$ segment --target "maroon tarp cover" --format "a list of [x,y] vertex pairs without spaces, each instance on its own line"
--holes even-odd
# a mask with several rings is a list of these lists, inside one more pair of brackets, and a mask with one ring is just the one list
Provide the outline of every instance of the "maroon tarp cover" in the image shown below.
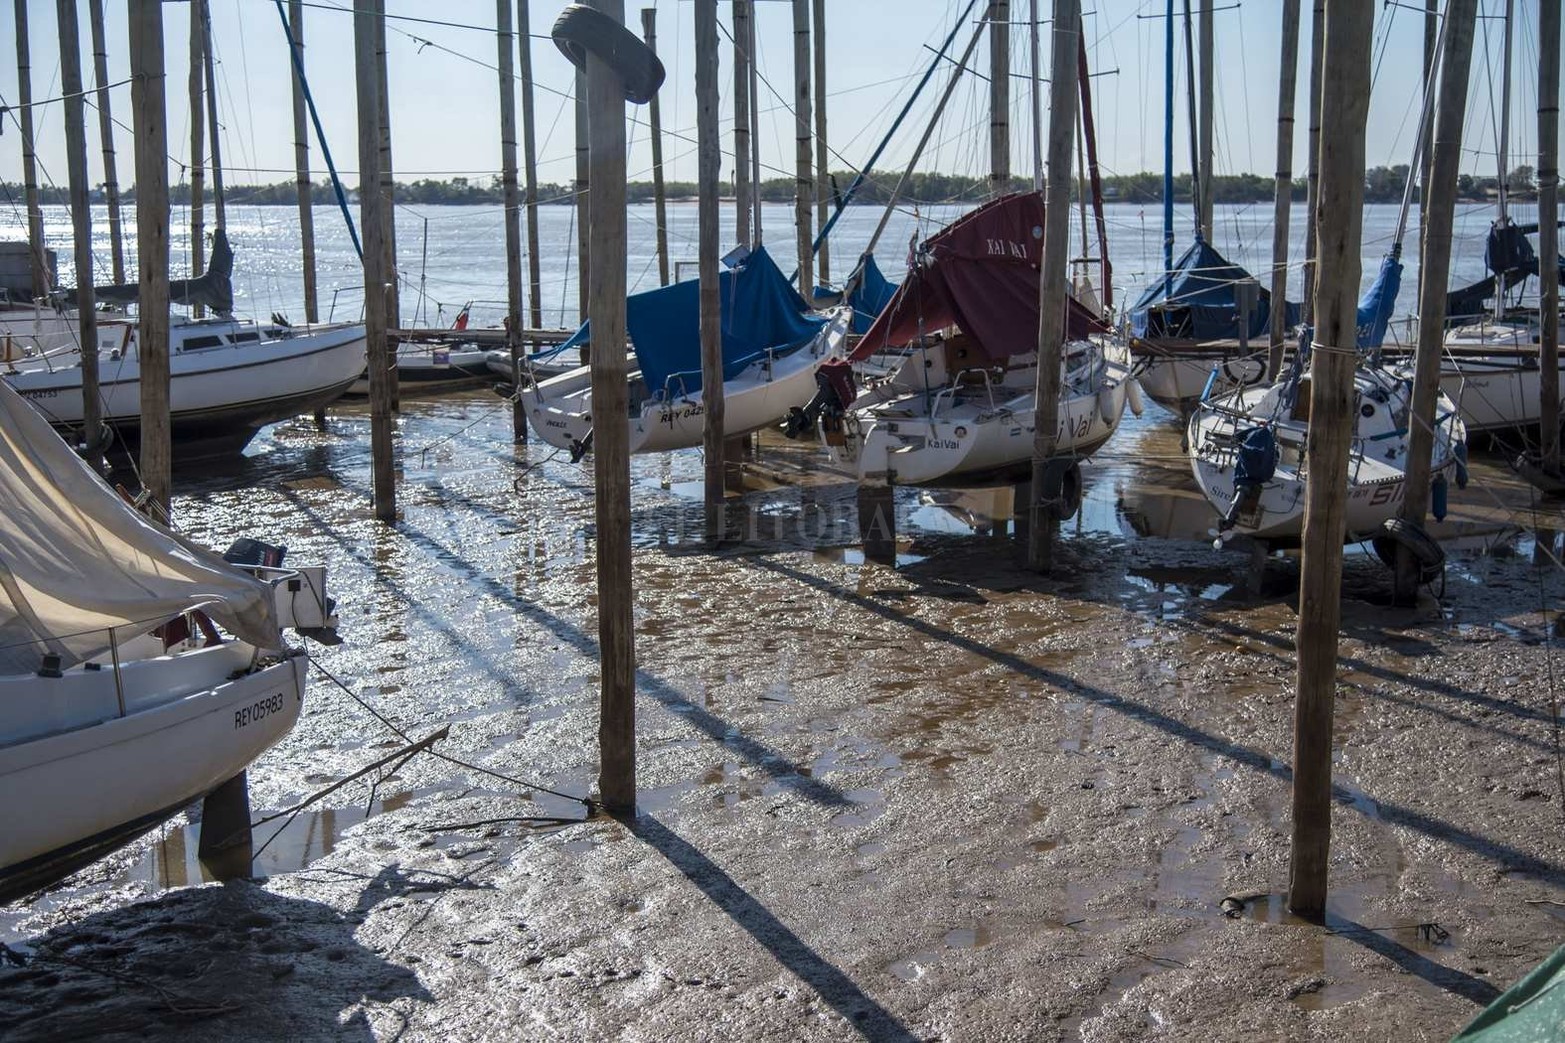
[[[971,212],[926,240],[922,262],[914,268],[859,343],[851,358],[861,359],[881,350],[904,346],[953,324],[974,339],[982,352],[995,362],[1037,350],[1040,311],[1040,269],[1043,245],[1044,201],[1038,192],[1005,195]],[[1109,327],[1067,294],[1067,338],[1080,339]]]

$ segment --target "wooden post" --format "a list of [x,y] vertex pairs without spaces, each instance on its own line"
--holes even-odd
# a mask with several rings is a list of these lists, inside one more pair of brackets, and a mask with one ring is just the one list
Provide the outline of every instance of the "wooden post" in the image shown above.
[[1301,584],[1296,637],[1297,659],[1292,841],[1288,905],[1293,913],[1319,922],[1325,914],[1331,809],[1331,758],[1348,456],[1353,433],[1356,303],[1360,278],[1365,139],[1374,7],[1357,0],[1326,0],[1323,74],[1334,88],[1323,97],[1319,206],[1316,218],[1321,263],[1316,287],[1318,327],[1312,361]]
[[[697,62],[695,87],[697,110],[699,238],[698,246],[702,375],[704,474],[705,534],[708,544],[716,547],[723,535],[725,489],[724,401],[719,280],[719,213],[718,190],[721,173],[721,142],[719,136],[717,66],[715,62]],[[717,42],[717,0],[697,0],[694,11],[696,54],[716,54]]]
[[538,329],[543,327],[541,278],[539,248],[536,153],[536,140],[529,5],[527,0],[517,0],[517,22],[523,134],[524,201],[526,210],[529,315],[531,328]]
[[[496,0],[498,86],[500,95],[501,149],[507,282],[506,338],[510,354],[513,389],[522,386],[521,330],[522,324],[521,204],[517,175],[517,150],[515,116],[515,82],[513,62],[515,47],[512,30],[511,0]],[[518,395],[512,402],[513,442],[523,444],[528,436],[525,408]]]
[[108,87],[108,75],[103,0],[89,0],[89,15],[94,56],[94,74],[104,176],[104,189],[110,233],[113,282],[117,285],[125,283],[123,233],[120,193],[117,176],[117,167],[111,99]]
[[1555,259],[1558,255],[1558,152],[1561,9],[1561,0],[1540,0],[1540,32],[1538,90],[1538,193],[1539,257],[1545,259],[1540,265],[1540,381],[1541,467],[1549,475],[1560,475],[1560,409],[1558,363],[1559,351],[1559,273]]
[[1300,8],[1300,0],[1283,0],[1281,50],[1279,68],[1279,103],[1277,129],[1274,204],[1273,266],[1270,287],[1269,347],[1266,379],[1275,380],[1280,372],[1283,360],[1286,328],[1286,302],[1292,185],[1292,164]]
[[33,296],[45,296],[51,288],[38,187],[34,146],[27,9],[27,0],[15,0],[14,10],[18,72],[18,109],[23,167],[24,192]]
[[169,410],[169,327],[167,134],[164,35],[160,0],[129,0],[128,11],[135,170],[138,267],[138,354],[141,416],[139,428],[141,480],[155,511],[168,518],[171,486],[171,444]]
[[[292,103],[297,192],[303,269],[303,286],[306,322],[312,324],[318,322],[318,298],[312,200],[313,188],[310,175],[309,144],[306,104],[302,81],[291,59],[289,65],[292,87]],[[299,57],[298,65],[302,67],[305,43],[303,24],[303,0],[289,0],[289,19],[293,46],[297,49]]]
[[[827,131],[827,99],[826,95],[827,67],[825,46],[826,26],[825,0],[813,0],[812,15],[814,35],[812,40],[814,77],[817,220],[816,237],[824,231],[830,218],[832,198]],[[820,284],[829,284],[829,244],[823,237],[815,254]]]
[[1325,32],[1325,0],[1314,0],[1311,47],[1309,122],[1307,146],[1307,184],[1305,260],[1303,274],[1303,318],[1307,325],[1315,325],[1315,280],[1317,273],[1317,225],[1316,216],[1318,209],[1323,45]]
[[[206,37],[202,3],[192,1],[190,5],[188,61],[189,65],[187,84],[190,118],[189,186],[190,194],[189,210],[190,248],[189,274],[191,278],[199,277],[204,269],[205,252],[204,233],[204,176],[206,111],[204,105],[204,81],[206,62]],[[192,307],[192,315],[197,318],[204,316],[205,306],[198,303]]]
[[[1434,426],[1445,334],[1446,292],[1450,271],[1454,215],[1471,56],[1476,22],[1476,0],[1448,0],[1432,145],[1429,189],[1424,207],[1423,254],[1420,260],[1419,318],[1403,497],[1398,512],[1403,521],[1422,527],[1430,502],[1430,471],[1434,440]],[[1398,547],[1394,572],[1394,599],[1401,605],[1415,602],[1421,568],[1404,547]]]
[[[605,809],[622,814],[635,812],[635,664],[631,546],[628,400],[626,344],[626,237],[625,96],[621,79],[611,66],[589,51],[586,58],[586,99],[591,111],[587,126],[595,198],[590,208],[591,234],[598,247],[590,253],[590,321],[599,349],[591,353],[592,385],[595,416],[594,453],[599,635],[601,660],[600,739],[600,794]],[[595,0],[595,8],[622,23],[623,0]]]
[[1066,332],[1072,144],[1075,136],[1078,89],[1071,71],[1076,68],[1078,36],[1081,29],[1079,0],[1054,0],[1048,145],[1046,213],[1040,281],[1040,311],[1031,484],[1029,502],[1028,568],[1041,573],[1051,570],[1059,481],[1048,474],[1056,453],[1062,353]]
[[[376,0],[375,15],[375,69],[378,100],[378,199],[383,212],[383,268],[385,292],[385,319],[388,330],[401,328],[400,301],[400,275],[397,255],[394,168],[392,158],[386,35],[386,0]],[[391,346],[387,362],[390,392],[390,407],[393,412],[400,412],[400,383],[396,360],[396,347]]]
[[[649,103],[649,118],[653,171],[656,243],[659,271],[660,286],[667,286],[669,282],[669,260],[666,219],[666,202],[660,110],[658,94],[654,93]],[[656,53],[656,8],[643,8],[641,14],[645,40],[649,49]],[[718,187],[714,184],[711,191],[716,192]],[[714,42],[714,50],[706,53],[716,54]]]
[[751,0],[733,0],[734,144],[735,169],[736,243],[741,246],[751,246],[752,206],[757,206],[758,185],[752,186],[750,164],[751,141],[750,114],[749,29],[751,18]]
[[386,208],[382,206],[378,188],[380,181],[380,95],[376,53],[377,24],[382,22],[377,0],[354,0],[355,83],[358,113],[359,175],[364,282],[364,311],[371,412],[371,440],[374,506],[377,519],[388,523],[396,520],[395,480],[392,439],[392,361],[387,331],[386,256],[384,240]]
[[253,857],[253,839],[246,772],[242,771],[220,785],[203,799],[198,849],[198,857],[220,881],[248,877]]
[[[395,215],[395,189],[390,120],[385,0],[376,0],[375,66],[377,81],[379,124],[378,133],[380,198],[384,213],[383,219],[386,286],[386,319],[389,328],[401,328],[400,291]],[[399,383],[395,366],[391,368],[393,408],[398,407]]]
[[[194,0],[199,4],[202,23],[202,38],[206,101],[209,129],[214,211],[217,229],[226,229],[226,216],[219,118],[215,82],[215,68],[212,45],[209,6],[207,0]],[[193,114],[192,120],[200,117]]]
[[1010,94],[1010,49],[1009,0],[991,0],[988,14],[990,46],[990,198],[998,197],[1008,191],[1010,178],[1010,149],[1009,126]]
[[[1424,88],[1427,92],[1436,89],[1432,78],[1435,74],[1434,65],[1436,43],[1439,30],[1440,19],[1437,0],[1426,0],[1424,24],[1423,49],[1424,60],[1423,71]],[[1427,218],[1425,214],[1430,190],[1430,175],[1432,164],[1432,148],[1421,149],[1419,160],[1420,173],[1418,257],[1422,258],[1424,249],[1424,231]]]
[[579,70],[575,74],[575,110],[576,176],[574,186],[578,259],[578,323],[586,320],[589,308],[590,222],[591,215],[590,198],[590,180],[587,84],[585,73]]
[[1213,0],[1199,0],[1198,19],[1200,129],[1199,136],[1200,158],[1199,184],[1201,197],[1197,201],[1200,225],[1203,236],[1208,243],[1213,242],[1213,214],[1214,194],[1213,181],[1214,63],[1214,18]]
[[57,0],[58,41],[60,49],[62,92],[64,96],[65,138],[73,229],[73,247],[77,289],[77,308],[82,381],[84,457],[95,470],[102,469],[102,432],[97,341],[92,234],[78,15],[76,0]]
[[794,113],[796,148],[795,221],[799,274],[798,289],[807,301],[813,301],[815,284],[813,270],[813,211],[815,192],[814,159],[811,144],[811,124],[813,111],[810,99],[813,55],[810,44],[810,0],[792,0],[794,31],[794,72],[795,84]]

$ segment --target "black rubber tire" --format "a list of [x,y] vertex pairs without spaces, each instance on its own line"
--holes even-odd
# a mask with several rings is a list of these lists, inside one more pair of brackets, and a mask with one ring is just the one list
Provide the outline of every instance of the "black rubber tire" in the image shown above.
[[609,65],[621,78],[627,102],[638,105],[647,103],[654,97],[665,78],[664,67],[654,52],[628,28],[602,11],[580,4],[569,4],[558,16],[551,31],[551,37],[565,57],[578,69],[586,69],[586,54],[590,52]]
[[1396,568],[1396,548],[1403,545],[1409,549],[1419,567],[1419,583],[1431,583],[1443,573],[1446,554],[1442,546],[1422,529],[1399,518],[1391,518],[1383,523],[1380,531],[1375,534],[1370,542],[1378,557],[1389,567]]

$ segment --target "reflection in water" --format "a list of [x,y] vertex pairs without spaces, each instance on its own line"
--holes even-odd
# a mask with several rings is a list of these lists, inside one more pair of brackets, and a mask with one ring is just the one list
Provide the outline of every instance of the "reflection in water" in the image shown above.
[[[369,817],[363,807],[307,809],[279,829],[280,822],[268,824],[255,829],[256,855],[252,861],[251,875],[261,877],[300,869],[333,852],[340,835]],[[221,878],[197,858],[201,825],[193,822],[173,826],[165,837],[152,845],[122,878],[123,882],[144,881],[158,888],[180,887],[216,881]],[[369,815],[396,810],[406,805],[414,794],[400,791],[372,804]]]

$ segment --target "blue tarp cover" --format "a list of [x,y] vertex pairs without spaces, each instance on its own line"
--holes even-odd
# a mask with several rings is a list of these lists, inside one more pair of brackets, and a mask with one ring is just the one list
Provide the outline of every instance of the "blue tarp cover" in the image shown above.
[[[1174,266],[1173,270],[1148,287],[1131,308],[1131,327],[1135,336],[1162,339],[1215,340],[1236,338],[1240,335],[1234,283],[1252,277],[1243,268],[1228,261],[1199,235]],[[1248,337],[1258,337],[1269,332],[1270,294],[1264,287],[1259,290],[1256,306],[1250,317]],[[1300,320],[1300,306],[1290,302],[1285,313],[1290,327]]]
[[1380,347],[1383,343],[1399,290],[1403,266],[1399,260],[1399,248],[1384,257],[1376,280],[1360,300],[1357,307],[1357,345],[1360,349]]
[[875,319],[893,299],[898,287],[888,281],[878,267],[872,254],[864,259],[862,277],[849,300],[854,309],[852,332],[861,335],[868,331]]
[[[786,350],[812,341],[826,319],[811,313],[808,305],[762,247],[757,247],[737,267],[720,272],[722,347],[725,377],[730,379],[768,349]],[[627,300],[627,329],[645,384],[654,395],[670,388],[674,394],[698,392],[701,388],[699,280],[690,280],[629,296]],[[560,350],[590,342],[590,324],[585,322]]]

